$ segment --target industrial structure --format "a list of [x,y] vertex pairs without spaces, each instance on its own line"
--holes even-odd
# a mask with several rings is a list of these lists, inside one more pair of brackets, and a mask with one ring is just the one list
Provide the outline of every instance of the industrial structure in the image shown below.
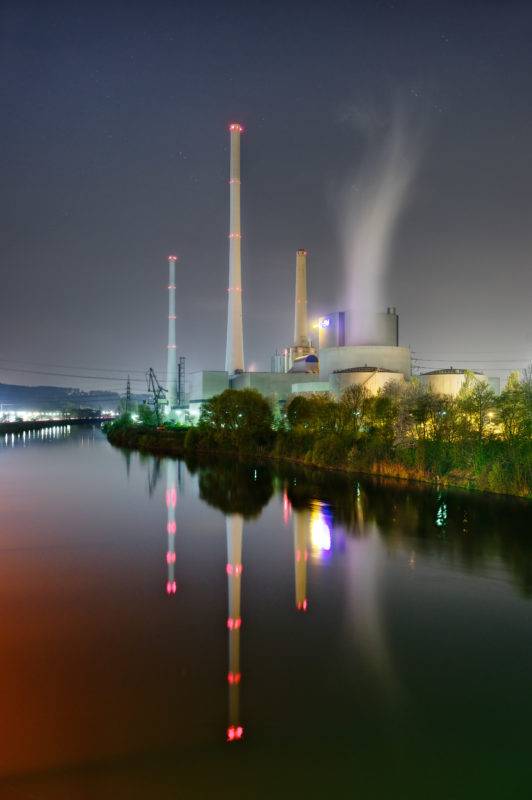
[[468,373],[473,375],[477,382],[487,384],[494,390],[496,394],[500,393],[500,378],[491,378],[487,375],[483,373],[470,370],[458,369],[449,366],[449,368],[436,370],[421,374],[420,378],[421,384],[431,391],[436,394],[444,394],[452,396],[458,395],[466,380]]
[[[169,320],[167,381],[168,389],[168,412],[177,419],[186,414],[198,415],[204,401],[230,388],[237,389],[253,388],[274,401],[282,403],[294,393],[331,392],[338,397],[349,386],[364,386],[369,394],[376,394],[390,381],[408,381],[412,377],[410,347],[399,346],[399,318],[395,307],[388,307],[386,311],[375,315],[365,326],[351,309],[335,311],[320,317],[316,326],[316,348],[310,338],[307,311],[307,250],[297,249],[294,306],[294,330],[293,343],[271,357],[271,370],[267,372],[245,371],[244,360],[242,302],[241,223],[241,184],[240,141],[243,127],[235,122],[229,126],[230,137],[229,222],[229,268],[225,370],[204,370],[192,373],[189,377],[190,390],[186,398],[184,391],[184,358],[179,359],[179,383],[176,379],[175,296],[175,256],[169,256]],[[451,370],[422,374],[421,382],[435,392],[455,394],[463,383],[465,371]],[[478,380],[490,381],[494,389],[499,390],[486,376],[478,374]]]
[[242,308],[241,249],[240,189],[241,185],[240,162],[240,136],[243,130],[242,126],[238,124],[230,124],[231,153],[230,160],[230,217],[229,250],[228,314],[227,321],[227,335],[225,371],[231,376],[244,371]]
[[178,257],[171,254],[168,258],[169,273],[168,288],[168,333],[167,356],[167,396],[167,412],[171,415],[172,411],[177,407],[178,403],[177,378],[177,355],[176,332],[176,264]]

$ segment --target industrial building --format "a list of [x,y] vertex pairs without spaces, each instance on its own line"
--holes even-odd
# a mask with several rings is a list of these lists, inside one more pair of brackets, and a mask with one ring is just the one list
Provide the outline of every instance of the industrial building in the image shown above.
[[[466,379],[467,370],[451,368],[441,369],[425,373],[420,376],[420,381],[423,386],[436,394],[444,394],[454,396],[458,395]],[[500,378],[490,378],[486,374],[470,370],[478,382],[487,384],[493,389],[496,394],[500,394]]]
[[[192,372],[188,377],[190,389],[185,405],[192,416],[199,415],[202,403],[229,388],[240,389],[251,388],[282,404],[293,393],[332,392],[337,398],[349,386],[364,386],[370,394],[375,394],[391,381],[408,381],[411,377],[411,348],[399,345],[399,319],[395,307],[390,307],[384,312],[375,315],[365,326],[352,310],[335,311],[320,317],[316,326],[317,348],[310,339],[307,312],[307,250],[300,248],[296,254],[293,342],[271,357],[271,372],[246,372],[244,365],[244,337],[242,317],[241,195],[240,140],[243,129],[240,124],[234,123],[229,126],[230,137],[229,222],[229,268],[225,370]],[[178,381],[175,330],[175,272],[177,256],[169,256],[168,367],[167,371],[168,413],[176,419],[184,414],[184,359],[180,359]],[[424,373],[421,377],[422,384],[434,392],[453,395],[457,394],[465,379],[465,370],[450,369]],[[497,392],[500,388],[484,374],[476,373],[477,379],[490,383]]]

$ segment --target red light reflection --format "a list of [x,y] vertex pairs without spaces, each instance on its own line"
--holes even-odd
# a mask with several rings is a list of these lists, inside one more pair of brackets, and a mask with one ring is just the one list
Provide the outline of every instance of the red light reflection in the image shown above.
[[227,741],[233,741],[242,738],[243,734],[243,730],[242,726],[236,726],[232,725],[227,730]]

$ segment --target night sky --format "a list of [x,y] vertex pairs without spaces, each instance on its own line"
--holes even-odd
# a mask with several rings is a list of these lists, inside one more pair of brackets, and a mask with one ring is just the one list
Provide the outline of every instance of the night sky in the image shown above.
[[400,317],[400,344],[412,346],[418,368],[474,367],[498,376],[532,362],[532,5],[528,2],[337,2],[303,3],[27,2],[2,2],[0,13],[0,78],[2,105],[0,382],[123,389],[128,370],[140,392],[145,370],[152,365],[165,383],[167,327],[167,255],[178,253],[178,354],[187,357],[187,370],[224,368],[228,269],[229,198],[229,122],[242,123],[242,247],[245,367],[269,370],[271,353],[292,343],[296,249],[308,249],[309,317],[347,307],[348,263],[343,246],[350,213],[347,198],[362,173],[367,181],[399,112],[409,153],[415,164],[393,226],[383,294],[384,305],[396,306]]

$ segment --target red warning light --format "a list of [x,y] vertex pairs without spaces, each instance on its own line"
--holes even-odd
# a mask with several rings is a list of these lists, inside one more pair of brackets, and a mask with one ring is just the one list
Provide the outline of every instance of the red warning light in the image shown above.
[[230,124],[229,129],[230,131],[234,131],[235,130],[241,133],[242,131],[243,133],[243,128],[240,124],[234,123],[232,124]]
[[303,611],[306,611],[307,609],[307,602],[306,598],[303,602]]
[[178,261],[178,257],[174,255],[169,255],[168,258],[168,260]]
[[242,726],[236,726],[232,725],[227,730],[227,741],[233,741],[242,738],[243,734],[243,730]]

